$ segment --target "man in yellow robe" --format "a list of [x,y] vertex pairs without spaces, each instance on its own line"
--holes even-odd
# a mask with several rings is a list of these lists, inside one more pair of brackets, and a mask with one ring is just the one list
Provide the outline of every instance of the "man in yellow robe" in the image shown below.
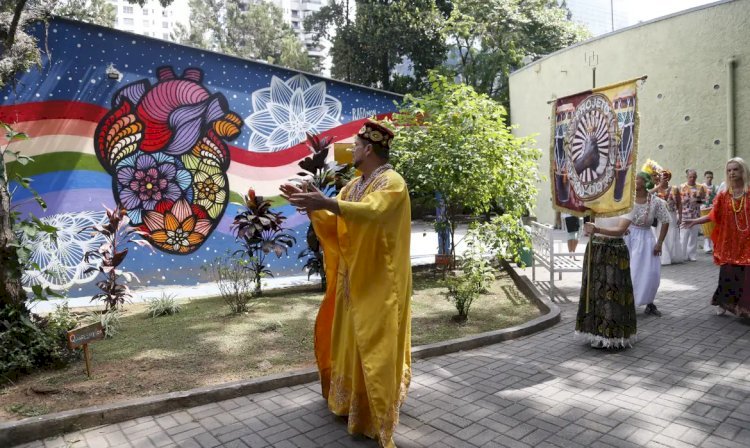
[[332,412],[348,418],[348,431],[353,434],[363,434],[377,440],[382,447],[394,447],[393,434],[398,421],[399,409],[406,395],[411,376],[411,325],[410,304],[412,289],[410,254],[411,215],[409,195],[404,179],[387,164],[393,134],[387,128],[369,119],[356,136],[352,163],[363,174],[347,184],[336,198],[328,198],[318,191],[286,184],[281,187],[283,196],[293,205],[308,212],[316,233],[323,247],[328,286],[316,320],[315,337],[315,351],[322,384],[322,392]]

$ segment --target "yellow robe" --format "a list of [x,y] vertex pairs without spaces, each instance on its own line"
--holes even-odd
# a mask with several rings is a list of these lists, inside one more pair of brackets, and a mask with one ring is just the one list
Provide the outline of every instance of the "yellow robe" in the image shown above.
[[353,434],[362,434],[378,440],[381,446],[394,447],[392,436],[398,421],[399,408],[405,397],[411,378],[411,325],[410,304],[412,289],[410,254],[411,217],[408,190],[402,177],[393,170],[386,170],[371,182],[360,201],[351,201],[353,187],[361,180],[357,177],[343,189],[337,198],[341,213],[339,217],[327,211],[311,212],[311,221],[323,247],[328,286],[316,320],[315,337],[315,352],[322,385],[322,393],[333,413],[348,416],[348,431]]

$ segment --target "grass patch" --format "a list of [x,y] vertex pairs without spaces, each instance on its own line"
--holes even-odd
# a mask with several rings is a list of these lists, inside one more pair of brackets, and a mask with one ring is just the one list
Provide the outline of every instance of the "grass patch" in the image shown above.
[[[12,420],[47,413],[239,380],[314,366],[313,341],[314,320],[323,295],[319,292],[290,293],[269,291],[263,297],[253,300],[249,311],[238,315],[230,314],[221,297],[184,302],[179,313],[154,319],[148,313],[148,304],[128,305],[117,336],[90,344],[93,359],[91,380],[86,377],[83,361],[77,362],[61,370],[37,372],[0,391],[3,402],[14,404],[0,408],[0,420]],[[457,311],[445,298],[445,289],[439,285],[439,278],[429,273],[417,273],[414,277],[414,293],[412,303],[412,345],[416,346],[517,325],[537,317],[540,311],[518,291],[509,275],[501,272],[489,291],[474,302],[468,321],[460,325],[450,319]],[[55,389],[54,394],[36,394],[33,389]]]

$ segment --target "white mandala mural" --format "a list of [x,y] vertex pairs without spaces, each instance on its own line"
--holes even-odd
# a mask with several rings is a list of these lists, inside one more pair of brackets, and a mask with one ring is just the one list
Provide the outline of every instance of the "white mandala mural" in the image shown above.
[[102,235],[92,236],[90,232],[81,232],[87,227],[102,223],[106,218],[105,212],[97,212],[85,211],[76,213],[62,213],[40,219],[45,223],[58,228],[56,243],[46,234],[38,236],[31,242],[32,251],[31,260],[39,266],[40,270],[27,270],[23,276],[23,284],[27,287],[37,284],[56,290],[66,290],[74,285],[90,282],[98,275],[96,271],[84,274],[88,268],[97,264],[84,262],[84,253],[100,246],[105,241]]
[[273,75],[270,87],[255,91],[252,95],[253,113],[244,120],[252,132],[249,144],[250,150],[260,152],[273,152],[288,148],[306,140],[306,132],[318,133],[341,125],[340,120],[342,105],[339,100],[326,93],[326,85],[323,81],[312,84],[305,75],[299,74],[285,81]]

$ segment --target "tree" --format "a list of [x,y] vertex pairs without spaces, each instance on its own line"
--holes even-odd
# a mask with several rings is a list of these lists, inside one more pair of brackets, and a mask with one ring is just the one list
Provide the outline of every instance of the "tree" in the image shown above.
[[240,0],[190,0],[191,12],[190,20],[191,24],[190,31],[183,26],[179,26],[174,35],[179,42],[210,50],[245,58],[260,60],[298,70],[316,71],[315,63],[294,31],[283,19],[283,10],[268,2],[247,2]]
[[[36,19],[45,17],[48,13],[47,4],[39,4],[22,0],[11,2],[3,2],[0,8],[0,66],[0,89],[14,81],[16,73],[40,64],[40,56],[36,40],[26,32],[26,27]],[[0,307],[23,307],[26,297],[21,282],[20,263],[16,252],[17,240],[12,227],[11,201],[6,166],[6,153],[9,157],[12,153],[7,145],[0,153],[0,211]],[[23,137],[22,134],[12,135],[10,128],[5,128],[9,142]]]
[[116,20],[116,7],[105,0],[61,0],[53,10],[53,14],[63,17],[81,21],[110,27],[114,27]]
[[453,4],[453,9],[444,29],[444,35],[450,44],[452,54],[456,59],[455,70],[465,83],[472,86],[477,91],[499,101],[507,107],[509,103],[508,77],[511,72],[523,65],[524,58],[536,59],[589,37],[587,29],[570,21],[567,8],[558,6],[557,0],[455,0]]
[[[441,10],[435,0],[385,0],[376,2],[365,0],[331,0],[331,2],[305,20],[305,30],[314,34],[318,40],[325,39],[332,42],[331,52],[333,63],[332,74],[335,78],[388,90],[404,92],[420,88],[429,70],[441,64],[446,56],[446,45],[440,31],[446,16],[443,11],[447,10],[446,2],[440,2]],[[396,66],[404,63],[412,65],[413,74],[401,75],[394,72]]]
[[432,91],[420,97],[407,94],[394,121],[399,126],[391,154],[396,170],[403,175],[414,197],[431,205],[436,205],[436,193],[440,193],[444,202],[445,214],[451,238],[450,256],[454,257],[456,243],[454,238],[457,218],[465,209],[477,216],[489,210],[496,201],[504,213],[494,230],[507,241],[515,241],[512,234],[520,230],[518,220],[532,208],[536,196],[538,176],[536,161],[541,155],[540,150],[531,148],[532,139],[515,137],[506,123],[506,111],[504,107],[484,94],[479,94],[469,85],[452,83],[447,77],[433,73],[429,75]]

